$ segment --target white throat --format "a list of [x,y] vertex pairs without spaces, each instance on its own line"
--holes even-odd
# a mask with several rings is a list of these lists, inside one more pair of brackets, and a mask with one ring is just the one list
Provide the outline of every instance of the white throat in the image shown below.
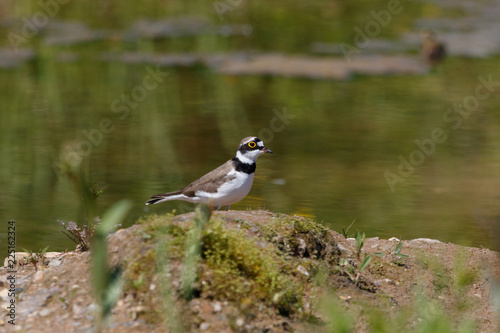
[[254,164],[259,156],[263,153],[263,152],[259,150],[253,150],[255,151],[250,151],[243,154],[239,151],[237,151],[236,156],[242,163],[250,164]]

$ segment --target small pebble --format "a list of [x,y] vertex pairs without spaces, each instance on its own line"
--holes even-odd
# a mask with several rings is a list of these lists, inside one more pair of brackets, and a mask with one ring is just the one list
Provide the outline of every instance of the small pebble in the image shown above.
[[62,255],[62,252],[47,252],[46,251],[45,256],[47,259],[51,259],[56,258]]
[[0,293],[0,299],[4,299],[4,300],[8,298],[9,290],[8,288],[1,290]]
[[200,325],[200,330],[203,331],[207,330],[210,326],[210,324],[205,322]]
[[84,313],[85,308],[80,304],[83,302],[79,301],[75,303],[74,303],[72,307],[72,309],[74,316],[79,316]]
[[62,258],[58,258],[58,259],[51,260],[48,265],[48,266],[52,267],[56,267],[60,265],[62,262]]
[[240,327],[244,325],[244,320],[242,318],[238,318],[236,321],[236,326]]
[[43,278],[44,272],[42,271],[37,271],[34,276],[33,281],[36,282],[41,281]]
[[220,312],[222,309],[222,307],[220,303],[219,302],[215,302],[213,305],[213,311],[216,312]]
[[307,249],[307,245],[305,241],[301,238],[297,238],[298,242],[298,250],[300,257],[303,257]]
[[46,308],[44,309],[39,312],[39,316],[44,317],[48,315],[52,312],[50,309]]
[[297,268],[298,271],[304,275],[309,276],[309,273],[306,268],[301,265],[300,264]]
[[147,309],[145,306],[135,306],[137,307],[133,308],[133,311],[137,313],[145,313]]
[[386,278],[382,280],[388,284],[393,285],[395,285],[394,281],[390,279]]
[[201,313],[200,312],[200,302],[198,300],[194,299],[191,302],[191,311],[195,314]]
[[339,248],[341,251],[341,252],[352,253],[352,251],[348,248],[340,243],[337,244]]
[[434,239],[426,238],[418,238],[410,241],[411,242],[422,242],[430,244],[442,244],[442,242],[438,240]]

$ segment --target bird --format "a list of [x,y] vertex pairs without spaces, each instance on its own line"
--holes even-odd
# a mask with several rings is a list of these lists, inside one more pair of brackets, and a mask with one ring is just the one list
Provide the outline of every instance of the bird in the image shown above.
[[438,40],[435,32],[429,29],[425,29],[420,33],[420,37],[422,42],[421,55],[423,59],[429,66],[434,67],[443,60],[446,55],[446,47],[444,43]]
[[240,201],[246,197],[252,186],[256,168],[256,161],[259,156],[265,153],[273,154],[273,151],[265,147],[263,141],[257,137],[253,136],[249,136],[242,139],[237,150],[235,157],[181,189],[171,192],[153,195],[145,204],[150,205],[173,200],[181,200],[195,203],[206,204],[217,211],[220,207],[226,206],[226,211],[230,209],[230,205]]

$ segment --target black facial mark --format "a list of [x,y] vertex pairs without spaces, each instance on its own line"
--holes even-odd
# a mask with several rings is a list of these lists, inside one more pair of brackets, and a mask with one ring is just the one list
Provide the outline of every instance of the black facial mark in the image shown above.
[[[261,150],[264,148],[257,145],[256,140],[254,140],[249,142],[248,142],[242,145],[238,150],[243,154],[246,152],[256,150]],[[253,142],[255,143],[255,147],[253,148],[252,149],[249,145],[249,143]]]

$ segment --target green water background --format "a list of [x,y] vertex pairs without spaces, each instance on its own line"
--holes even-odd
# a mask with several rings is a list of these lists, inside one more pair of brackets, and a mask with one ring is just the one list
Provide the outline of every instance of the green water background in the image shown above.
[[[172,202],[146,208],[143,204],[151,195],[180,188],[234,156],[239,141],[245,136],[263,134],[266,145],[276,153],[259,158],[254,185],[248,197],[231,208],[239,210],[264,208],[276,212],[311,216],[338,231],[356,221],[352,228],[366,232],[368,237],[433,238],[466,245],[492,247],[498,214],[500,145],[499,94],[495,91],[454,130],[455,122],[446,122],[444,116],[456,104],[473,95],[481,77],[500,81],[500,59],[494,55],[484,58],[449,57],[438,69],[422,75],[356,76],[342,81],[254,75],[240,76],[221,75],[203,64],[188,67],[162,66],[161,82],[142,99],[129,105],[114,102],[124,94],[130,94],[156,66],[148,63],[126,63],[118,57],[104,60],[103,54],[178,52],[205,54],[257,51],[310,55],[313,42],[353,43],[356,26],[362,27],[370,18],[370,11],[386,9],[388,1],[274,1],[243,1],[222,16],[217,15],[213,2],[195,1],[71,1],[60,5],[52,21],[82,22],[91,28],[111,32],[106,38],[86,42],[51,45],[44,43],[44,32],[38,33],[21,45],[36,55],[18,66],[0,68],[0,222],[4,224],[0,240],[6,241],[7,220],[16,220],[18,248],[59,250],[72,249],[73,245],[61,232],[56,219],[82,221],[81,196],[68,178],[56,169],[72,151],[90,147],[91,152],[83,163],[92,183],[108,186],[97,202],[98,215],[121,198],[132,198],[134,207],[127,219],[126,226],[148,213],[185,212],[194,209],[191,204]],[[251,35],[224,36],[210,33],[159,39],[143,37],[133,40],[117,37],[139,20],[156,20],[198,16],[215,25],[244,24],[251,27]],[[422,2],[402,2],[403,9],[380,33],[379,38],[395,40],[405,32],[414,31],[416,20],[423,18],[452,18],[467,15],[465,11]],[[415,140],[429,139],[436,128],[442,129],[446,136],[404,182],[398,182],[392,191],[386,180],[386,172],[398,174],[399,157],[408,160],[417,147]],[[4,24],[0,30],[2,48],[10,48],[9,32],[18,30],[23,18],[30,18],[42,9],[37,1],[6,1],[2,6],[2,22],[16,21],[19,26]],[[289,115],[286,122],[272,119],[285,112]]]

